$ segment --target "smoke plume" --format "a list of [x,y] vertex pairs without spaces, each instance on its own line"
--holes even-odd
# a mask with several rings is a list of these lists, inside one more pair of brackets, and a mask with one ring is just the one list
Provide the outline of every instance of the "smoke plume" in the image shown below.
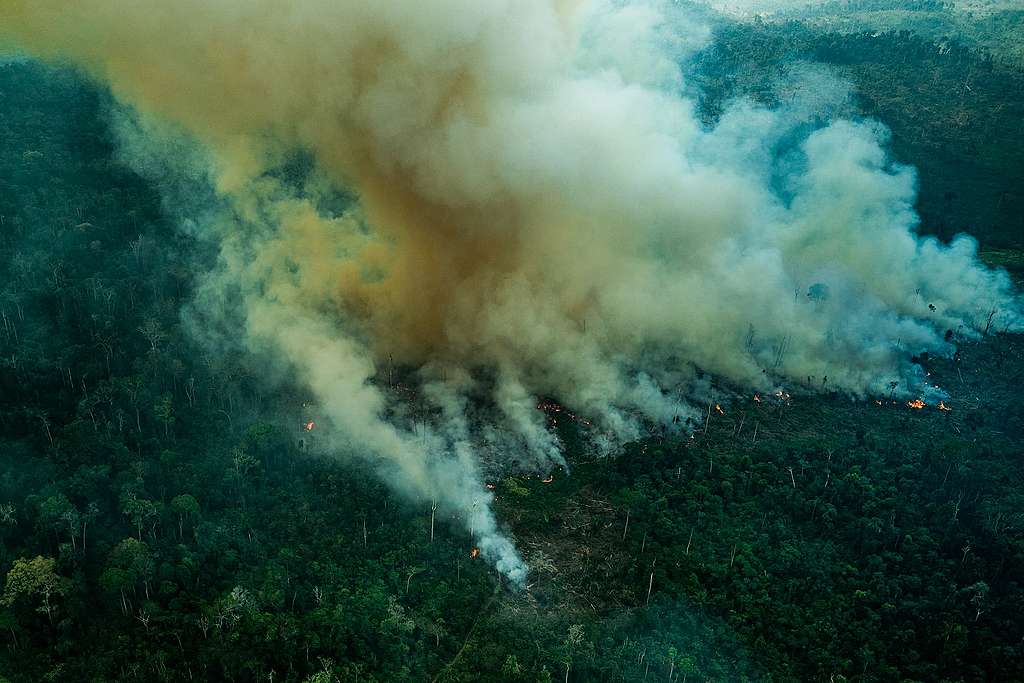
[[[963,236],[947,246],[915,235],[915,172],[888,159],[884,126],[859,119],[813,124],[844,95],[843,86],[819,74],[829,84],[774,111],[737,101],[710,128],[700,123],[678,65],[707,41],[710,32],[671,3],[562,0],[296,0],[137,0],[5,0],[0,7],[0,31],[32,55],[78,63],[138,113],[155,155],[182,156],[170,129],[184,130],[203,150],[187,158],[210,176],[220,207],[194,218],[200,231],[219,237],[222,258],[203,286],[198,304],[241,320],[246,347],[282,359],[313,392],[345,442],[337,448],[372,456],[395,487],[461,516],[485,555],[515,581],[526,569],[489,510],[491,495],[481,484],[479,448],[495,449],[522,467],[543,472],[562,462],[559,442],[536,407],[538,397],[552,397],[594,422],[596,432],[610,446],[639,435],[643,426],[693,414],[701,371],[739,388],[803,387],[861,394],[918,391],[921,372],[908,358],[921,350],[950,353],[946,330],[970,337],[993,316],[999,329],[1019,329],[1022,317],[1006,276],[978,265],[974,240]],[[382,388],[381,373],[397,366],[413,375],[434,419],[413,421]],[[300,189],[273,172],[298,152],[311,157],[315,171]],[[344,189],[358,201],[333,211],[328,197]],[[481,404],[491,405],[487,430],[473,416]]]

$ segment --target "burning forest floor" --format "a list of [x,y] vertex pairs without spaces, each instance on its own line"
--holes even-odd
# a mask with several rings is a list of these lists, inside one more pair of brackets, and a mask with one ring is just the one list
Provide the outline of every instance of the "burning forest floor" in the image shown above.
[[[1014,612],[1024,604],[1014,578],[1024,570],[1024,520],[1018,503],[1024,486],[1018,460],[1024,446],[1024,407],[1016,393],[1024,373],[1024,338],[997,335],[962,346],[958,362],[932,357],[922,361],[931,378],[951,394],[941,410],[936,404],[916,409],[903,400],[810,396],[724,404],[694,436],[654,438],[628,445],[617,458],[595,460],[572,450],[579,424],[567,420],[559,427],[569,448],[572,476],[557,473],[550,483],[518,477],[496,485],[498,516],[509,524],[532,570],[526,591],[505,593],[489,610],[468,647],[486,651],[488,630],[518,631],[517,624],[541,621],[553,632],[575,623],[588,624],[594,644],[613,629],[633,633],[637,676],[647,667],[666,665],[665,652],[673,646],[692,655],[694,669],[711,678],[756,675],[758,670],[787,671],[798,677],[830,674],[836,662],[863,662],[865,627],[895,628],[876,658],[904,672],[924,667],[906,659],[919,653],[939,663],[986,630],[1013,627],[1019,644],[1022,627]],[[939,584],[937,577],[952,571],[955,584]],[[912,630],[895,630],[899,622],[914,623]],[[958,615],[969,625],[957,630]]]

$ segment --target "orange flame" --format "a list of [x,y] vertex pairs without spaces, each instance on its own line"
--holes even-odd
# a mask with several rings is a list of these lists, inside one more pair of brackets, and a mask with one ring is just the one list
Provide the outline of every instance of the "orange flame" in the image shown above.
[[759,393],[755,393],[753,397],[753,401],[760,403],[762,402],[762,400]]
[[547,478],[542,480],[542,483],[547,484],[553,482],[554,478],[553,474],[550,474]]
[[926,405],[924,401],[920,399],[915,399],[906,403],[910,408],[915,409],[923,409]]
[[725,413],[720,404],[715,404],[715,409],[719,414],[724,415]]
[[312,431],[314,429],[315,425],[314,421],[310,420],[306,422],[303,425],[304,430],[308,432]]
[[479,556],[480,552],[479,548],[475,547],[471,549],[470,555],[471,559],[475,559]]
[[952,409],[946,405],[943,401],[940,401],[938,405],[938,409],[942,411],[951,411]]

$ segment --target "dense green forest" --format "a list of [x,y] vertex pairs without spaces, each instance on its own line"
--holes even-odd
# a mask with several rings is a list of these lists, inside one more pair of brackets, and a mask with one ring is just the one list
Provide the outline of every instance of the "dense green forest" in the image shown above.
[[819,29],[840,33],[912,31],[940,45],[952,38],[974,47],[980,47],[998,59],[1024,65],[1024,7],[1013,0],[912,0],[896,3],[889,0],[826,0],[806,4],[773,15],[771,20],[797,19]]
[[[1024,680],[1024,405],[1024,339],[993,329],[981,341],[964,341],[956,358],[919,359],[952,398],[919,410],[884,396],[862,401],[839,395],[750,396],[719,386],[723,409],[687,434],[653,434],[609,458],[597,458],[583,446],[586,423],[548,402],[547,415],[562,437],[573,472],[548,482],[511,474],[496,482],[497,510],[532,569],[525,590],[511,590],[490,566],[471,557],[471,539],[459,525],[443,519],[432,533],[432,510],[392,494],[363,464],[331,458],[306,428],[302,388],[264,383],[259,365],[244,356],[211,356],[188,334],[179,315],[193,293],[196,262],[214,258],[169,215],[154,184],[121,164],[110,124],[111,96],[70,69],[15,59],[0,64],[0,654],[0,681],[424,681],[679,680],[949,681]],[[722,24],[690,75],[708,122],[737,94],[773,103],[787,96],[774,85],[794,63],[827,63],[852,84],[854,110],[890,126],[894,156],[919,169],[921,230],[946,238],[964,230],[979,237],[985,259],[1022,273],[1024,246],[1024,71],[974,47],[908,32],[828,32],[809,22]]]

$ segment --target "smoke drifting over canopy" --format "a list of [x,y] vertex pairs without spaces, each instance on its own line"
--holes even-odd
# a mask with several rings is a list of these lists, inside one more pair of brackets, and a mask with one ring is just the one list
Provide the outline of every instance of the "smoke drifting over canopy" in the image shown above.
[[[562,458],[536,407],[536,396],[552,396],[593,420],[610,445],[638,436],[642,422],[666,423],[694,412],[686,399],[700,393],[696,368],[734,385],[760,390],[808,383],[854,394],[916,390],[918,373],[908,356],[921,351],[949,352],[946,329],[969,335],[995,314],[999,328],[1019,329],[1021,318],[1006,275],[981,268],[969,237],[947,246],[915,236],[914,172],[887,159],[884,127],[872,122],[836,120],[813,129],[810,123],[843,87],[810,69],[817,101],[800,97],[777,111],[735,102],[710,130],[699,122],[677,66],[710,35],[670,4],[539,0],[241,1],[6,0],[0,7],[0,28],[20,47],[40,57],[72,60],[100,79],[143,117],[150,154],[177,156],[165,131],[177,126],[199,141],[223,209],[204,214],[202,228],[221,237],[221,266],[207,277],[198,306],[223,307],[227,290],[239,291],[245,343],[283,359],[314,392],[334,425],[402,491],[449,506],[478,537],[482,552],[515,581],[526,572],[511,543],[498,532],[474,450],[488,439],[519,464],[545,471]],[[430,427],[413,428],[394,414],[372,378],[391,363],[415,370],[423,396],[442,416]],[[357,208],[330,213],[309,184],[300,191],[269,173],[298,149],[312,156],[322,188],[346,188],[358,196]],[[500,418],[486,430],[466,410],[483,394]]]

